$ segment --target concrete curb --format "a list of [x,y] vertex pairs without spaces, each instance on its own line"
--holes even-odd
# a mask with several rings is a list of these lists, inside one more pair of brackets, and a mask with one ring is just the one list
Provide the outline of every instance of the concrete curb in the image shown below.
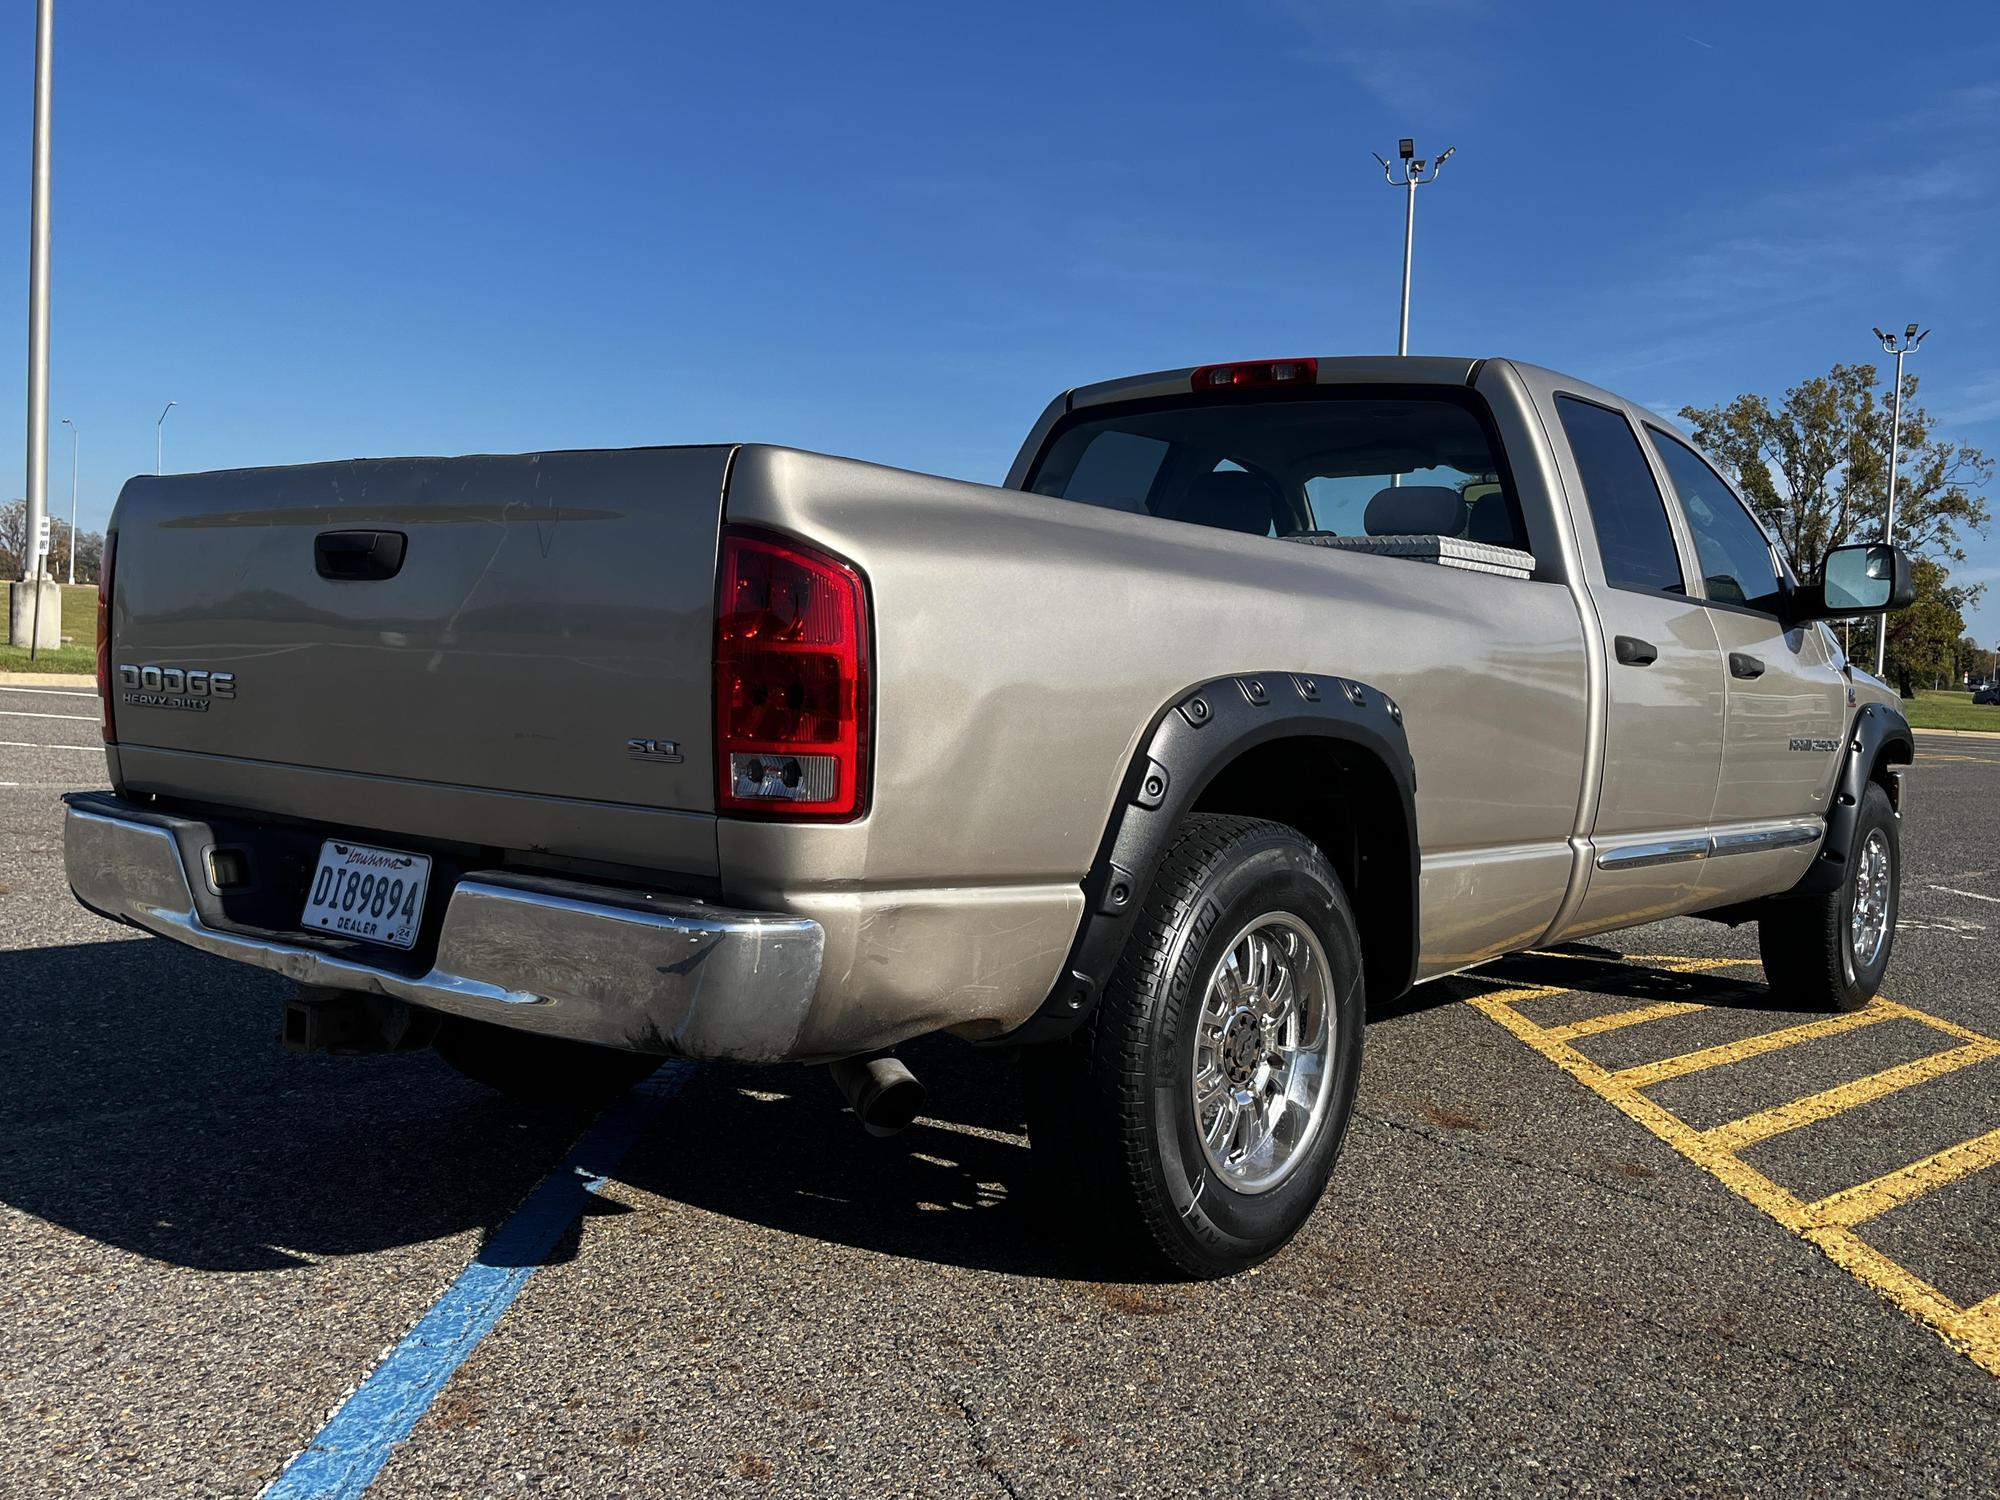
[[87,689],[96,691],[95,675],[79,674],[25,672],[0,672],[0,686],[38,686],[56,690]]
[[1933,735],[1949,737],[1963,737],[1979,739],[2000,739],[2000,730],[1973,730],[1913,727],[1912,732],[1917,735]]

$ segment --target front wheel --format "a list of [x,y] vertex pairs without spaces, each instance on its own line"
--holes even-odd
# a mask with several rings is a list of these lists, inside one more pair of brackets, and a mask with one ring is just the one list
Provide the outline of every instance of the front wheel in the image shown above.
[[1024,1087],[1034,1153],[1056,1190],[1059,1207],[1119,1257],[1183,1275],[1214,1278],[1254,1265],[1280,1249],[1301,1227],[1321,1196],[1342,1143],[1359,1076],[1364,1002],[1359,942],[1346,894],[1320,850],[1293,828],[1249,817],[1189,815],[1171,845],[1097,1010],[1074,1037],[1024,1052]]
[[1892,953],[1900,890],[1899,821],[1884,789],[1871,781],[1865,788],[1859,806],[1848,867],[1838,888],[1822,895],[1774,900],[1759,919],[1759,946],[1767,980],[1774,993],[1812,1009],[1857,1011],[1875,996]]

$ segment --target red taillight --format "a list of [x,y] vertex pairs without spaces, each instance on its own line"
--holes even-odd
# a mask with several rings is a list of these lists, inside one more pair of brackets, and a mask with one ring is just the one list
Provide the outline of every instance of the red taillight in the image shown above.
[[1197,368],[1191,375],[1191,389],[1197,392],[1221,389],[1317,383],[1317,362],[1316,357],[1284,360],[1269,360],[1210,365]]
[[757,532],[724,530],[718,574],[714,691],[719,811],[783,818],[853,818],[864,812],[866,798],[868,735],[868,608],[864,581],[851,565],[803,543]]
[[111,605],[117,532],[107,529],[102,550],[96,608],[96,665],[97,685],[101,703],[101,731],[105,744],[116,744],[111,663]]

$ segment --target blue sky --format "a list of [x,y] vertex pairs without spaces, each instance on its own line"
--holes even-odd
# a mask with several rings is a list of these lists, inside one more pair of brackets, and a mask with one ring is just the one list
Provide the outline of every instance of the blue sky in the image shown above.
[[[1668,412],[1875,356],[1869,326],[1935,325],[1913,368],[1952,433],[2000,454],[2000,8],[1988,6],[1541,4],[1446,0],[1390,5],[1274,0],[1235,4],[686,6],[664,3],[60,3],[57,30],[53,413],[81,425],[83,523],[101,525],[123,476],[151,468],[155,417],[169,398],[168,467],[235,466],[361,455],[756,438],[997,482],[1029,422],[1058,388],[1115,374],[1233,357],[1388,350],[1394,341],[1402,206],[1369,157],[1404,134],[1459,153],[1420,202],[1413,352],[1511,355],[1573,371]],[[0,237],[2,408],[21,412],[32,6],[15,0],[9,116],[18,132],[0,170],[14,231]],[[1966,569],[1994,584],[1974,634],[2000,641],[2000,528]],[[68,432],[55,428],[51,502],[68,501]],[[7,424],[0,465],[22,473],[19,418]],[[1920,84],[1896,84],[1884,59],[1897,52]]]

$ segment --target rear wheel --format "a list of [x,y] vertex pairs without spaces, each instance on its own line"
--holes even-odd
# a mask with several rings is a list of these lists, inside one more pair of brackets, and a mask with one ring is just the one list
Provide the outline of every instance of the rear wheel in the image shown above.
[[561,1109],[598,1106],[649,1076],[664,1061],[660,1057],[542,1036],[457,1017],[443,1017],[432,1046],[457,1072],[522,1104]]
[[1890,960],[1899,905],[1900,869],[1899,823],[1884,788],[1870,781],[1863,792],[1854,832],[1853,850],[1841,884],[1832,893],[1772,901],[1759,920],[1759,946],[1767,980],[1775,993],[1810,1008],[1844,1011],[1858,1010],[1874,997]]
[[1187,818],[1166,855],[1147,902],[1096,1011],[1075,1036],[1024,1053],[1024,1081],[1033,1149],[1063,1212],[1123,1260],[1198,1278],[1228,1274],[1264,1260],[1292,1238],[1317,1204],[1336,1160],[1353,1102],[1361,1058],[1363,995],[1359,943],[1346,895],[1322,854],[1295,829],[1244,817],[1197,814]]

